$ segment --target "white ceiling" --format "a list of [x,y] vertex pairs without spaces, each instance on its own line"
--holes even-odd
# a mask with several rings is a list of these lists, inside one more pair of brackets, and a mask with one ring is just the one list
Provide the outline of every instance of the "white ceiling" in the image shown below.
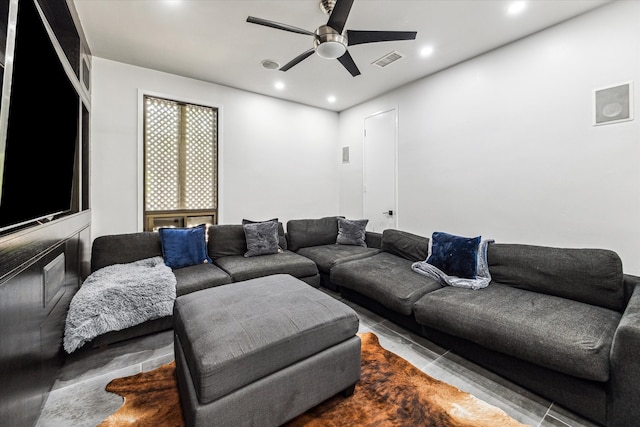
[[[287,71],[267,70],[260,63],[267,58],[283,65],[314,45],[312,37],[245,22],[248,15],[312,31],[327,22],[328,18],[321,10],[317,0],[73,0],[91,51],[94,56],[224,85],[335,111],[341,111],[385,92],[566,20],[607,3],[612,0],[528,0],[523,12],[517,15],[508,15],[507,10],[512,0],[355,0],[345,27],[350,30],[372,30],[417,31],[416,40],[375,43],[351,46],[349,51],[362,74],[353,78],[337,60],[329,60],[313,55]],[[370,64],[391,51],[400,52],[405,57],[383,69]],[[420,53],[427,45],[433,47],[433,54],[425,57]],[[284,83],[284,89],[275,89],[275,82]],[[336,97],[332,104],[326,99],[331,95]]]

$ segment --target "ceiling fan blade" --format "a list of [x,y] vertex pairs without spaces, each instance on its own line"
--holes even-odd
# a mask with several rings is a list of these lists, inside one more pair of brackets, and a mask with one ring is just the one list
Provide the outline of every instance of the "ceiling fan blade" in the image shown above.
[[347,30],[348,46],[354,45],[379,42],[403,40],[414,40],[418,33],[414,31],[367,31]]
[[308,50],[299,55],[288,63],[283,66],[278,70],[282,71],[286,71],[288,70],[299,63],[313,54],[315,50],[312,48]]
[[327,25],[335,30],[339,33],[342,33],[343,31],[354,0],[337,0],[327,23]]
[[337,58],[340,63],[350,72],[353,77],[355,77],[361,74],[353,59],[349,53],[348,50],[345,54],[338,58]]
[[247,18],[247,22],[265,26],[295,33],[314,36],[314,33],[309,31],[292,26],[263,19],[250,16]]

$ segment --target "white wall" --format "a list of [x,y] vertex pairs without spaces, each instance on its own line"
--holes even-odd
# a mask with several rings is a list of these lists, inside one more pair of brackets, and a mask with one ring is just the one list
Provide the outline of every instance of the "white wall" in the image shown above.
[[91,161],[92,238],[107,234],[141,231],[141,198],[140,175],[141,159],[140,90],[174,99],[196,102],[220,108],[219,141],[220,146],[219,223],[239,223],[244,218],[259,220],[277,217],[285,223],[288,219],[337,214],[338,195],[337,150],[338,114],[239,90],[98,58],[92,59]]
[[428,77],[341,113],[339,127],[339,146],[351,146],[351,164],[339,165],[340,184],[339,211],[348,217],[362,217],[362,119],[372,113],[397,106],[399,111],[398,174],[398,228],[428,236],[435,230],[469,236],[480,235],[503,242],[569,247],[597,247],[615,250],[622,257],[625,273],[640,274],[640,119],[606,126],[593,126],[593,90],[634,80],[634,102],[637,107],[640,81],[640,2],[623,1],[615,3]]

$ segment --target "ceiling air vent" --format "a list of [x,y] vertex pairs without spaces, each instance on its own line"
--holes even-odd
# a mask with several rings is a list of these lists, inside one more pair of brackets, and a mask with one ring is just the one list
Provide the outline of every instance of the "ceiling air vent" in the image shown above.
[[383,68],[403,58],[403,55],[396,51],[394,51],[387,54],[373,62],[372,65],[379,66],[377,67]]

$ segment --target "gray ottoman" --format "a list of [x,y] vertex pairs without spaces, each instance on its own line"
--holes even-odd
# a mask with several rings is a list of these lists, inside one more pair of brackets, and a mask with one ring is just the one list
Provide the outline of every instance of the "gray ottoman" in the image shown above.
[[349,397],[360,376],[360,340],[357,334],[359,322],[357,315],[349,306],[289,275],[273,275],[203,290],[177,297],[174,308],[174,341],[178,383],[185,420],[188,426],[278,426],[340,392]]

